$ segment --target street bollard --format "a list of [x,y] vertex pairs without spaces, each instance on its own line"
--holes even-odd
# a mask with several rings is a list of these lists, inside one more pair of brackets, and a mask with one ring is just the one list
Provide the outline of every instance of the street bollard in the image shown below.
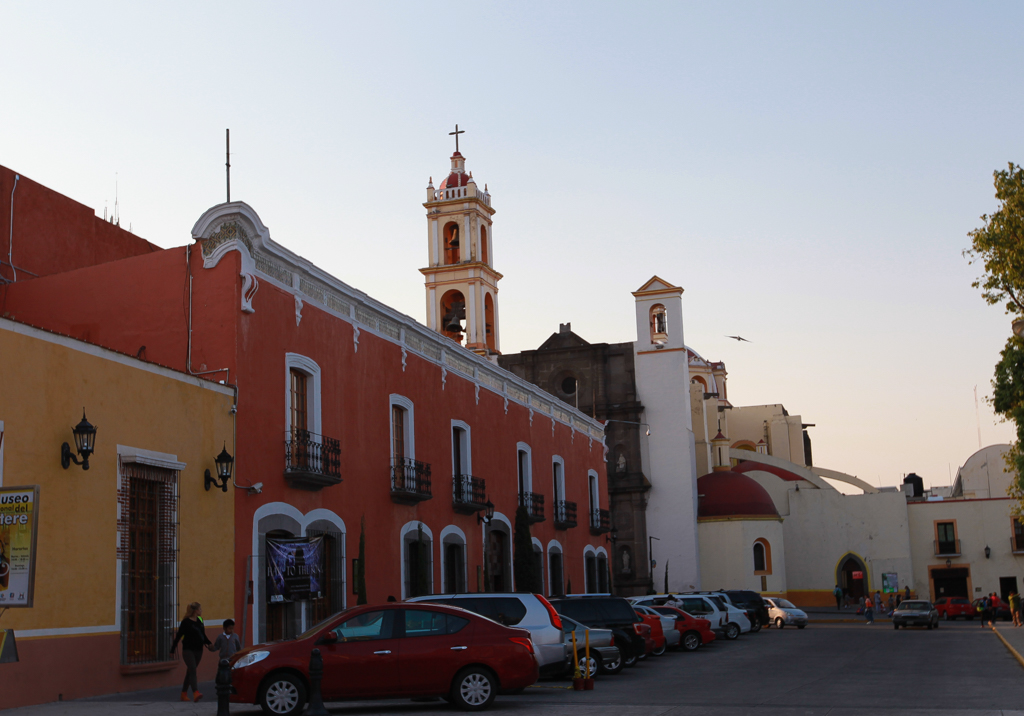
[[217,716],[229,716],[229,708],[231,689],[231,668],[227,659],[220,659],[215,681],[215,689],[218,701]]
[[311,654],[309,672],[311,688],[309,698],[309,708],[307,712],[307,716],[330,716],[323,703],[321,689],[321,684],[323,673],[323,661],[319,649],[314,649]]

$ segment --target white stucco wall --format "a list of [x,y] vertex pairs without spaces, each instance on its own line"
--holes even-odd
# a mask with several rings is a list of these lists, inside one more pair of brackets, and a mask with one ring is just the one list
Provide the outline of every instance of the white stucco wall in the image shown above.
[[963,498],[976,498],[1005,497],[1013,477],[1007,470],[1005,455],[1009,448],[1007,444],[997,444],[985,447],[973,454],[958,471],[957,479],[962,486]]
[[[773,593],[782,593],[786,591],[786,554],[782,521],[773,519],[748,520],[732,519],[700,521],[698,528],[700,540],[701,579],[706,589],[746,589],[758,592]],[[761,576],[755,574],[753,560],[753,544],[759,538],[767,540],[771,549],[771,574],[766,576],[766,590],[762,590]]]

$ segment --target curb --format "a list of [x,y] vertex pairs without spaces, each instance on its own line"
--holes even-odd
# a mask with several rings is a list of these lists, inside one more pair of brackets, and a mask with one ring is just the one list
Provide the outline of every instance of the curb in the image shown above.
[[990,627],[992,630],[1002,642],[1003,644],[1022,667],[1024,669],[1024,657],[1012,646],[1009,643],[995,627]]

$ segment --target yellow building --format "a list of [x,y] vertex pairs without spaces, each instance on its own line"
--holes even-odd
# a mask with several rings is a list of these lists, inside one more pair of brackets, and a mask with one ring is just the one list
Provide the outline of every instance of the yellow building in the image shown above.
[[[179,658],[169,655],[171,639],[188,603],[199,600],[212,641],[220,623],[240,609],[233,594],[234,494],[217,489],[205,490],[205,472],[217,475],[214,459],[224,447],[234,453],[234,389],[71,338],[0,318],[0,487],[40,486],[33,605],[29,608],[0,608],[0,629],[13,630],[20,661],[0,665],[0,708],[180,683],[185,670]],[[72,456],[80,462],[72,429],[82,418],[83,409],[97,430],[87,469],[73,463],[62,468],[62,443],[70,443]],[[212,678],[216,660],[212,654],[201,665],[200,678]]]

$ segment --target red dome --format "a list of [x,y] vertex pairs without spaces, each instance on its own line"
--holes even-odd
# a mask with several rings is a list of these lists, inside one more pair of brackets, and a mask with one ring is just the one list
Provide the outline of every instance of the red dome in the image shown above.
[[778,513],[770,494],[751,477],[732,471],[711,472],[697,480],[698,504],[698,518],[753,516],[758,517],[779,517]]
[[447,188],[451,188],[464,187],[468,185],[470,178],[468,174],[463,172],[451,172],[446,179],[442,181],[439,190],[443,190]]

